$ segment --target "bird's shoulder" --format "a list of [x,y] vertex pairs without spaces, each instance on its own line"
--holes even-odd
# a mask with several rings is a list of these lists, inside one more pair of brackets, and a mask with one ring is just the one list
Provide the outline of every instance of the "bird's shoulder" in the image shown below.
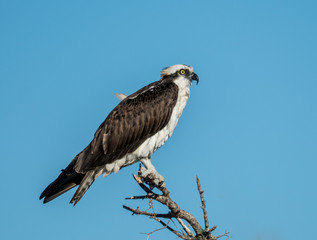
[[127,97],[123,100],[111,111],[106,119],[99,127],[96,132],[92,141],[79,157],[76,166],[77,172],[84,172],[92,169],[97,166],[100,166],[113,161],[122,157],[126,154],[132,152],[144,142],[148,138],[164,127],[169,120],[177,100],[178,92],[178,86],[171,81],[159,81],[148,85]]
[[120,118],[134,117],[144,111],[161,107],[162,104],[168,104],[175,103],[177,99],[178,93],[178,86],[172,81],[158,81],[148,85],[144,87],[132,94],[128,96],[117,105],[109,114],[104,123],[105,125],[109,121],[116,119],[117,120],[122,119]]

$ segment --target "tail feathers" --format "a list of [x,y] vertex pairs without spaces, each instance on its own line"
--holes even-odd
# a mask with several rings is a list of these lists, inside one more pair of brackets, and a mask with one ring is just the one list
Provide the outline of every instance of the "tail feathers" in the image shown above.
[[66,169],[62,170],[62,172],[55,181],[50,184],[42,193],[40,197],[40,199],[44,198],[43,204],[44,203],[46,203],[52,200],[71,189],[76,186],[80,184],[85,175],[86,174],[81,174],[74,171],[73,167],[75,162],[73,160],[68,167]]
[[45,196],[44,200],[43,203],[46,203],[54,199],[71,189],[76,186],[78,186],[74,183],[68,183],[70,184],[66,184],[61,187],[57,188],[56,188],[53,190],[48,194],[46,196],[44,194],[42,197],[42,194],[40,199],[44,197]]
[[80,185],[74,195],[70,202],[72,204],[75,206],[78,202],[83,196],[88,189],[94,181],[95,179],[95,171],[93,170],[88,172],[87,172],[81,182]]

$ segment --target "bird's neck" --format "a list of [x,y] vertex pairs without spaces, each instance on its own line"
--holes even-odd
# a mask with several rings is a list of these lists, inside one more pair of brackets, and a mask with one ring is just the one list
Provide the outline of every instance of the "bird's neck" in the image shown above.
[[189,96],[190,92],[191,81],[188,78],[182,77],[181,76],[174,80],[174,82],[178,87],[179,91],[178,92],[179,97],[183,97],[187,98],[186,101],[186,103]]

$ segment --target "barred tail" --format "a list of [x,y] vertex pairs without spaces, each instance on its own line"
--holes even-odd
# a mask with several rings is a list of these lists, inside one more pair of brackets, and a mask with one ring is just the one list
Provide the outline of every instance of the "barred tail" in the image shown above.
[[88,189],[94,181],[95,179],[95,172],[96,171],[92,170],[86,173],[80,184],[80,185],[74,195],[70,202],[72,204],[75,206],[78,202],[83,196]]

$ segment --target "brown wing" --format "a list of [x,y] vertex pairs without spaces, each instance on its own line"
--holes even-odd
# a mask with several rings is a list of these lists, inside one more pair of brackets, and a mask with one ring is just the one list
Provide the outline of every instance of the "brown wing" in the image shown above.
[[76,172],[84,173],[97,167],[121,158],[126,154],[134,151],[147,139],[163,128],[168,122],[171,116],[172,111],[177,101],[178,89],[177,85],[170,81],[159,81],[146,86],[135,93],[129,96],[118,104],[110,113],[104,122],[100,126],[96,132],[92,141],[79,155],[75,168]]

